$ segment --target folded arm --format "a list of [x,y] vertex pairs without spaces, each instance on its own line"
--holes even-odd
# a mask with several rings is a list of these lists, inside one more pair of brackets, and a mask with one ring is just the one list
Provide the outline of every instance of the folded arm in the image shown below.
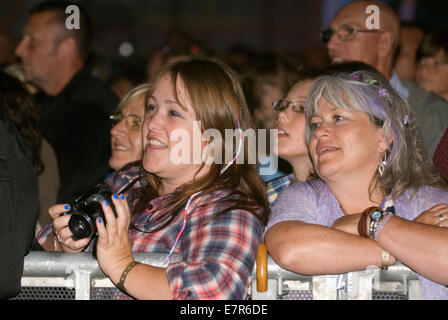
[[[329,227],[296,221],[289,220],[277,223],[266,232],[265,241],[270,254],[273,258],[282,268],[290,270],[297,273],[306,275],[329,274],[338,274],[352,271],[363,270],[370,266],[376,266],[381,267],[382,263],[382,247],[372,240],[355,235]],[[396,260],[391,256],[388,264],[393,264]]]

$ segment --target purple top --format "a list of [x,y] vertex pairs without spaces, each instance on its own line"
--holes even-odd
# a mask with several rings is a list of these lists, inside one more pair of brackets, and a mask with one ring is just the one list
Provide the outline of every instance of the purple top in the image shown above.
[[[267,226],[266,230],[279,222],[287,220],[299,220],[311,224],[316,224],[331,227],[335,220],[343,216],[343,213],[335,196],[322,180],[315,180],[308,183],[296,182],[280,192],[279,196],[273,207],[270,219]],[[448,192],[433,187],[423,186],[418,191],[411,199],[412,191],[408,189],[394,200],[395,211],[397,216],[409,220],[413,220],[422,212],[430,208],[439,203],[448,203]],[[419,275],[421,287],[421,299],[444,299],[448,300],[448,291],[446,287],[431,281]]]

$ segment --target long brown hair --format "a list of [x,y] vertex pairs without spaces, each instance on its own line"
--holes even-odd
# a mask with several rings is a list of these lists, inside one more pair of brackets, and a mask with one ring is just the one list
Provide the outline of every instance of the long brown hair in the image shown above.
[[[238,130],[238,118],[241,130],[253,128],[250,114],[238,79],[234,72],[224,63],[208,59],[186,59],[164,66],[153,79],[154,89],[161,78],[166,75],[170,75],[173,86],[173,95],[181,107],[185,105],[179,99],[177,87],[180,78],[193,107],[197,120],[201,122],[202,130],[217,129],[224,138],[226,129]],[[266,225],[269,212],[269,207],[264,183],[258,173],[255,164],[249,164],[248,157],[249,148],[244,138],[244,162],[240,164],[234,163],[224,172],[220,174],[226,163],[212,163],[209,172],[198,178],[194,177],[193,180],[181,186],[176,190],[175,195],[163,204],[163,208],[170,207],[172,212],[176,212],[181,209],[192,195],[200,191],[204,194],[224,189],[232,191],[225,199],[217,199],[213,201],[226,202],[227,206],[219,213],[235,209],[247,210],[256,216],[262,223]],[[138,200],[133,214],[142,214],[151,200],[159,195],[161,180],[157,176],[142,170],[144,177],[149,183],[138,192]],[[225,153],[223,141],[221,147],[223,156]],[[205,166],[203,162],[197,173]],[[232,154],[236,152],[235,146]]]
[[45,168],[40,155],[41,139],[41,130],[39,120],[38,110],[34,98],[26,89],[21,81],[2,71],[0,71],[0,102],[19,131],[25,143],[33,154],[35,158],[38,174],[42,173]]

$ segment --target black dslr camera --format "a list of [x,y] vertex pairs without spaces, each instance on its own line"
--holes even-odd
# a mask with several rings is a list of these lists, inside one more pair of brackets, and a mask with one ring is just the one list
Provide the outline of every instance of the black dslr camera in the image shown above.
[[72,214],[69,223],[69,228],[73,234],[72,239],[77,240],[89,237],[94,237],[97,232],[95,221],[99,217],[101,217],[105,224],[106,222],[101,205],[104,200],[107,200],[113,211],[116,218],[117,216],[116,210],[111,198],[113,193],[108,185],[103,183],[99,183],[91,191],[77,198],[71,206],[70,211],[65,214]]

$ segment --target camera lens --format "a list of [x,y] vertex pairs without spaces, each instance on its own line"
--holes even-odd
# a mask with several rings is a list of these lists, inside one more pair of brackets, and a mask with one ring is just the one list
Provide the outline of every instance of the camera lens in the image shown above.
[[73,234],[73,240],[77,240],[89,237],[96,234],[96,227],[95,222],[90,215],[80,212],[75,212],[71,217],[69,221],[69,228]]

